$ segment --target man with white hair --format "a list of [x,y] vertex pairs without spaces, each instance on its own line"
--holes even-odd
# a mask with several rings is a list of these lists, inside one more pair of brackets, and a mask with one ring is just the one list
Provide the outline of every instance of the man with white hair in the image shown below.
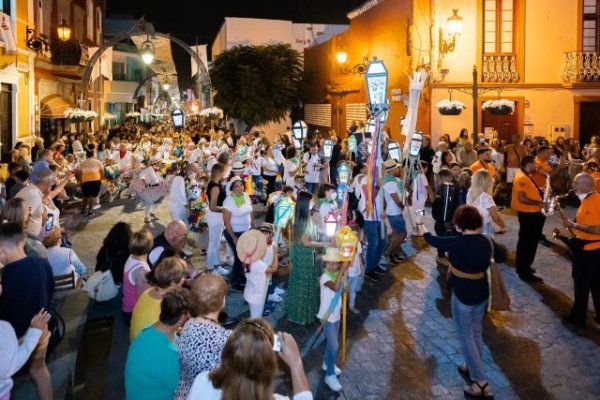
[[20,190],[15,197],[22,198],[31,209],[29,222],[26,228],[26,233],[36,237],[41,235],[43,225],[47,216],[46,208],[43,204],[43,198],[50,194],[53,185],[55,181],[55,177],[52,171],[48,168],[40,168],[36,170],[34,169],[30,177],[31,184]]

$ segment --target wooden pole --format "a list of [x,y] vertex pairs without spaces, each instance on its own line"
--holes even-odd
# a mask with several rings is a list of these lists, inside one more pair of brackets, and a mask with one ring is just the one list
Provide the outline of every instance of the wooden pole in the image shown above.
[[344,365],[346,361],[347,345],[347,308],[348,286],[348,280],[347,276],[344,276],[344,286],[342,298],[342,354],[341,361]]
[[473,129],[472,133],[473,143],[476,144],[478,143],[478,90],[477,71],[476,66],[473,66],[472,75],[472,89],[473,107],[472,105],[473,111]]

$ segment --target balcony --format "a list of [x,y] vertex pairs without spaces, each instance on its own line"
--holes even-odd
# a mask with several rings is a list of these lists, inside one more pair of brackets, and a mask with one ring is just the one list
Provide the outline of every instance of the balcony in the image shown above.
[[518,82],[520,78],[517,66],[517,60],[516,55],[484,55],[482,62],[482,82],[487,83],[513,83]]
[[562,72],[562,78],[565,83],[596,82],[600,82],[600,55],[596,52],[567,52],[565,55],[565,61],[564,68]]

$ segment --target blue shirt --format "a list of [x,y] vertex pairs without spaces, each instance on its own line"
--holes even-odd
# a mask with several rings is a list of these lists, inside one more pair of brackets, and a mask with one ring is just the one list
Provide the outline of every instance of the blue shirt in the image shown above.
[[20,260],[7,264],[2,271],[2,282],[3,290],[0,299],[0,319],[9,322],[13,327],[18,337],[24,336],[34,315],[38,313],[42,308],[48,310],[54,292],[54,282],[51,268],[47,260],[41,258],[28,256]]
[[131,344],[129,350],[125,368],[125,378],[126,400],[172,400],[174,396],[180,377],[177,344],[170,341],[166,335],[151,325],[142,331]]

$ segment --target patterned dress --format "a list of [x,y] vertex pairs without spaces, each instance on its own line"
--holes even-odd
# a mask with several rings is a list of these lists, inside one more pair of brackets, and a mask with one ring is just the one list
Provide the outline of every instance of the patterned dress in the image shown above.
[[225,344],[231,332],[219,326],[201,322],[195,319],[190,319],[184,326],[181,333],[179,343],[180,381],[175,396],[175,400],[184,400],[188,398],[188,395],[196,376],[203,372],[212,370],[219,366],[221,358],[221,353]]
[[[318,283],[320,275],[315,264],[315,260],[314,255],[315,249],[305,246],[300,243],[292,243],[291,248],[291,255],[292,265],[289,278],[288,291],[285,304],[285,310],[288,320],[295,323],[304,325],[315,322],[319,304],[319,292]],[[307,233],[311,238],[311,240],[315,240],[317,234],[315,225],[311,223],[307,227]]]

